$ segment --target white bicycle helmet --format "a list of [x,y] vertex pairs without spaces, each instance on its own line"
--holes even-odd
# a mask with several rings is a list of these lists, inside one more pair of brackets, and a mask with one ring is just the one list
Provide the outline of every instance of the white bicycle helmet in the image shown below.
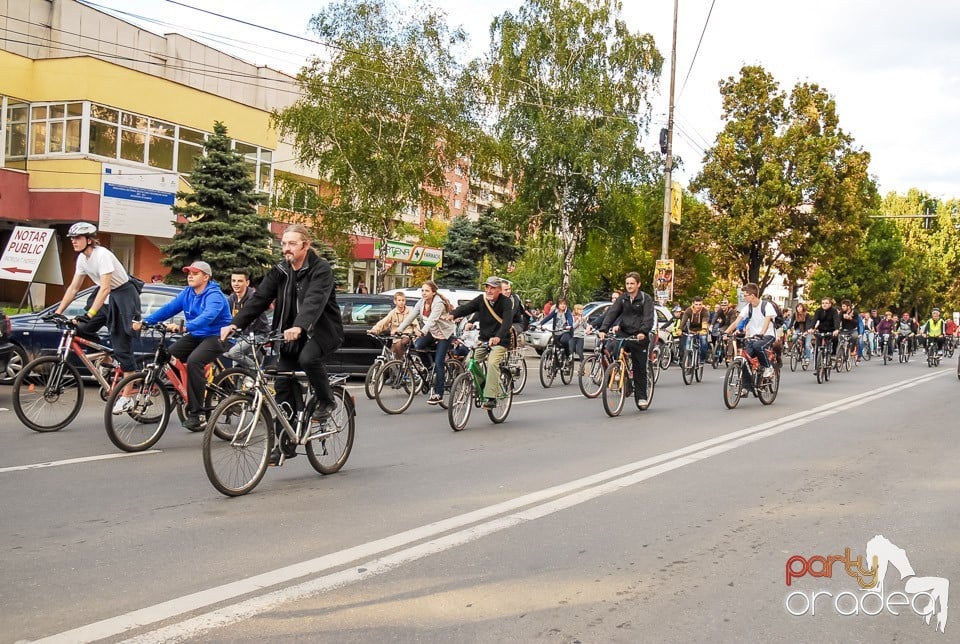
[[72,238],[81,236],[90,237],[95,237],[97,233],[97,228],[93,224],[86,222],[79,222],[72,225],[69,229],[66,236],[68,238]]

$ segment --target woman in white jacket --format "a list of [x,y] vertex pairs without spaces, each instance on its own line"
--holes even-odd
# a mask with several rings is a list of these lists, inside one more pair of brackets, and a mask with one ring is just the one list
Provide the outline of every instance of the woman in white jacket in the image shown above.
[[443,295],[439,294],[437,284],[431,280],[424,283],[421,289],[421,298],[394,333],[399,334],[418,317],[421,325],[420,334],[414,345],[416,350],[424,352],[434,351],[434,359],[435,381],[434,390],[427,402],[432,405],[438,405],[443,399],[445,374],[444,363],[455,328],[454,323],[440,318],[453,309],[451,304]]

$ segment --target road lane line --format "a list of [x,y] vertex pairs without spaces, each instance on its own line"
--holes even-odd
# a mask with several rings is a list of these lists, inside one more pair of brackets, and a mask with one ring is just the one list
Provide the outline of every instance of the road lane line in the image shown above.
[[121,453],[109,454],[47,462],[25,465],[0,468],[0,474],[8,472],[31,470],[90,462],[127,457],[162,453],[162,450],[147,450],[142,452],[130,453]]
[[[177,641],[197,637],[204,632],[260,614],[282,604],[384,573],[406,563],[462,545],[498,531],[557,512],[659,475],[789,430],[813,423],[823,418],[921,384],[950,372],[938,371],[852,396],[595,474],[364,544],[109,618],[42,639],[37,642],[91,642],[121,634],[252,593],[260,593],[273,586],[334,569],[371,556],[376,558],[347,569],[246,599],[132,638],[129,642]],[[425,539],[431,539],[385,556],[378,556]]]

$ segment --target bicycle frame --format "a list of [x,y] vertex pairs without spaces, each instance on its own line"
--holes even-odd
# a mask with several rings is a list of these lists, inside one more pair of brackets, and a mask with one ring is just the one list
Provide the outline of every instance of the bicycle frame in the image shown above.
[[[123,375],[118,364],[115,365],[112,381],[107,381],[101,372],[100,365],[107,356],[113,356],[113,349],[77,336],[76,328],[72,326],[63,327],[61,339],[55,354],[61,362],[66,362],[71,351],[76,355],[103,389],[109,393]],[[85,346],[95,352],[88,355],[83,349]]]

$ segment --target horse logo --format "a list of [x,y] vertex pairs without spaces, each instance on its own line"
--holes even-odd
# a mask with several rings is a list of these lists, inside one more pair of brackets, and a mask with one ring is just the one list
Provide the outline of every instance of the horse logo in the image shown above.
[[882,596],[886,572],[889,566],[893,566],[900,574],[901,581],[905,579],[904,592],[911,594],[924,594],[918,600],[918,609],[926,624],[930,624],[934,611],[937,617],[936,627],[941,633],[945,632],[945,626],[948,615],[948,603],[949,581],[941,577],[923,577],[917,576],[904,550],[880,534],[867,541],[866,556],[868,562],[875,562],[877,584],[874,590]]

